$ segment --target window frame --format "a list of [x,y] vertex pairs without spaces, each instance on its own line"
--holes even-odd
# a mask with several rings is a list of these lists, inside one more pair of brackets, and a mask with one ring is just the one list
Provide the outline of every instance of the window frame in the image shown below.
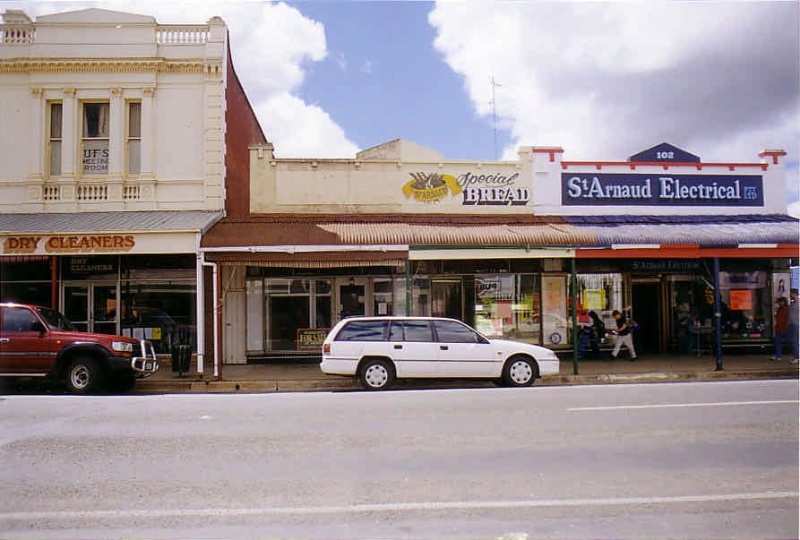
[[[125,140],[125,171],[128,176],[139,176],[141,173],[142,145],[142,101],[139,99],[126,100],[126,105],[125,109],[126,113]],[[138,171],[131,171],[131,142],[137,142],[139,154],[138,159]],[[137,105],[139,110],[138,119],[138,136],[132,135],[131,113],[133,105]]]
[[[80,176],[96,178],[109,175],[110,162],[111,117],[111,102],[107,99],[89,99],[80,101],[80,164]],[[88,131],[86,123],[86,109],[87,105],[105,105],[107,109],[108,124],[106,136],[92,137],[83,133]],[[105,149],[108,155],[106,157],[106,167],[104,171],[87,171],[84,162],[84,154],[87,141],[106,141]]]
[[[48,100],[46,106],[46,114],[47,118],[46,123],[47,134],[46,139],[46,165],[47,177],[60,177],[63,173],[63,129],[64,109],[62,100]],[[54,127],[53,122],[54,117],[53,110],[55,106],[59,106],[61,119],[58,131],[58,137],[53,136]],[[53,171],[53,147],[55,142],[59,145],[59,151],[58,172]]]

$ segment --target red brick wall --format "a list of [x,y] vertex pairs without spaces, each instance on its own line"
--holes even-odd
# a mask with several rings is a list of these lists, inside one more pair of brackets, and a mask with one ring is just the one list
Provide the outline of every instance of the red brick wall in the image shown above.
[[227,69],[227,87],[225,91],[225,96],[227,109],[225,114],[226,130],[225,140],[226,148],[226,155],[225,159],[226,171],[225,185],[226,189],[226,196],[225,207],[227,216],[240,217],[249,215],[250,201],[250,189],[249,145],[268,142],[264,134],[235,71],[233,65],[229,46],[227,52],[228,56]]

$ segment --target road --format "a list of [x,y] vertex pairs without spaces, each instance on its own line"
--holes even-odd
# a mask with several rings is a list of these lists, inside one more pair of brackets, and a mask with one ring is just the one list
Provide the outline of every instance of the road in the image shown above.
[[380,393],[328,393],[237,395],[101,396],[8,396],[0,398],[0,536],[4,538],[243,538],[484,538],[488,539],[634,537],[709,538],[798,537],[798,381],[755,381],[676,384],[537,387],[526,389],[408,390]]

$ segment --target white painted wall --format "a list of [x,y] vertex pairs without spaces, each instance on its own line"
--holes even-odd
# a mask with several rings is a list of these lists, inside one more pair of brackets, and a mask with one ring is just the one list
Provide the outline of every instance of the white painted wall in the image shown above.
[[[207,24],[182,27],[158,25],[153,17],[95,9],[91,9],[40,17],[32,24],[0,24],[0,212],[67,212],[129,210],[222,210],[224,203],[224,89],[225,25],[218,17]],[[80,144],[82,103],[87,99],[111,102],[111,158],[107,175],[83,175],[81,168]],[[142,101],[142,174],[126,174],[126,101]],[[48,102],[62,101],[64,112],[62,175],[48,177],[47,165]],[[36,38],[10,41],[10,30],[23,28]],[[176,43],[187,31],[203,37],[195,43]],[[85,196],[96,186],[101,186],[103,196],[92,198]]]

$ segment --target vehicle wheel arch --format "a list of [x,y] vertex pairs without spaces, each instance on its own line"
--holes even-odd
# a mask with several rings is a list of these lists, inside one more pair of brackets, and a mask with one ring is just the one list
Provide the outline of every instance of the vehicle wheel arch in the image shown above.
[[[391,358],[385,356],[375,355],[369,355],[362,358],[359,362],[356,374],[357,379],[361,381],[363,387],[367,390],[375,391],[376,390],[383,390],[391,387],[397,378],[396,366]],[[380,372],[380,366],[384,366],[387,373],[384,379],[384,384],[380,386],[372,385],[368,381],[371,377],[369,373],[374,366]],[[377,380],[382,378],[379,373]]]
[[106,358],[105,349],[98,345],[90,344],[71,344],[66,347],[59,353],[52,376],[55,378],[62,379],[67,376],[70,365],[76,359],[81,357],[90,358],[102,368],[106,369]]
[[[505,386],[529,386],[533,384],[537,378],[541,378],[539,365],[535,357],[529,353],[518,352],[510,355],[504,362],[502,372],[501,380]],[[526,361],[530,366],[532,371],[529,382],[526,382],[521,384],[514,381],[511,375],[510,370],[513,365],[520,361]]]

